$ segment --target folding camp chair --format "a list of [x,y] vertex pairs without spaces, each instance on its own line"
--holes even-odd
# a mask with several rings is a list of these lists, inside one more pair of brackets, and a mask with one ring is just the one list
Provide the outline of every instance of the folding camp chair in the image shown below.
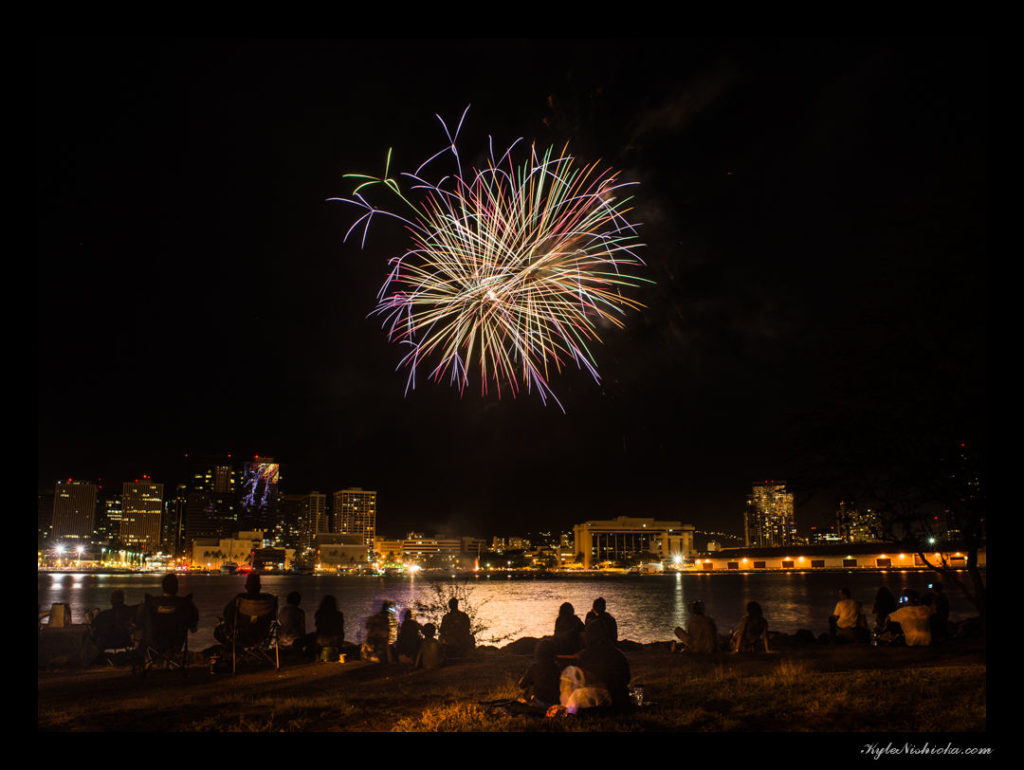
[[279,668],[278,630],[277,615],[277,598],[272,596],[264,596],[257,599],[239,595],[234,602],[235,615],[231,633],[232,653],[232,672],[236,672],[238,662],[248,659],[273,664],[275,669]]
[[187,597],[153,597],[147,594],[142,609],[143,637],[139,652],[142,677],[151,669],[161,664],[170,669],[179,669],[187,676],[188,652],[187,640],[189,629],[194,630],[197,617],[190,593]]

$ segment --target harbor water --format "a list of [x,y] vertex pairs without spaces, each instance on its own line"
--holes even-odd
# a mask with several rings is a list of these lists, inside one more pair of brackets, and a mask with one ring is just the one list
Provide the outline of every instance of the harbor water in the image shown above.
[[[366,618],[386,599],[395,602],[399,613],[433,597],[435,582],[465,586],[469,601],[486,630],[477,641],[501,646],[523,636],[550,636],[561,603],[570,602],[582,620],[596,597],[605,597],[608,611],[617,619],[620,638],[643,643],[671,640],[674,627],[688,624],[690,602],[701,599],[723,635],[738,625],[748,601],[759,601],[772,630],[790,633],[809,628],[815,635],[826,632],[839,587],[848,587],[869,614],[878,588],[886,585],[896,596],[907,587],[923,594],[934,579],[933,573],[918,571],[850,571],[836,572],[676,573],[648,575],[601,575],[517,577],[495,574],[456,579],[419,576],[378,577],[315,575],[263,575],[263,591],[277,595],[281,606],[290,591],[300,592],[309,630],[313,630],[313,615],[323,596],[333,595],[345,617],[346,640],[357,642],[363,638]],[[160,594],[161,575],[152,573],[115,574],[45,573],[38,573],[38,604],[43,610],[58,602],[70,605],[73,622],[82,623],[86,610],[109,608],[111,591],[121,588],[129,605],[141,603],[146,594]],[[244,575],[180,574],[179,595],[192,594],[200,616],[198,631],[190,637],[189,648],[200,651],[214,643],[213,630],[227,603],[244,588]],[[955,586],[944,584],[954,621],[977,614]]]

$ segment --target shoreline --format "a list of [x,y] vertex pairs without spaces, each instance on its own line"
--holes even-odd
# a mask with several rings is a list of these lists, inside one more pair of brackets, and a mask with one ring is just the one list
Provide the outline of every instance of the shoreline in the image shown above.
[[869,645],[783,645],[767,654],[671,654],[665,642],[624,644],[634,683],[645,687],[650,706],[617,716],[557,719],[506,714],[486,704],[518,695],[514,683],[532,662],[530,638],[523,638],[503,648],[479,647],[469,659],[431,671],[417,671],[398,663],[287,661],[280,669],[247,667],[236,673],[211,673],[203,666],[190,667],[185,677],[178,671],[151,671],[144,680],[122,666],[38,671],[37,727],[41,731],[66,732],[142,731],[147,732],[447,732],[451,731],[512,732],[620,731],[637,732],[871,732],[936,732],[953,723],[965,732],[985,734],[987,674],[985,639],[973,636],[925,648],[873,647]]
[[[661,571],[635,572],[624,570],[583,570],[545,571],[519,570],[450,572],[422,570],[415,573],[318,572],[260,571],[260,576],[307,578],[311,577],[389,578],[403,578],[461,580],[496,577],[510,579],[520,579],[616,577],[642,578],[696,575],[706,576],[774,574],[844,574],[935,573],[933,568],[922,566],[900,567],[820,567],[811,569],[779,568],[740,569],[732,570],[674,569]],[[103,568],[37,568],[37,575],[51,574],[113,575],[140,574],[161,577],[167,572],[158,570]],[[176,572],[181,576],[215,576],[238,577],[246,574],[207,570],[184,570]],[[958,573],[967,572],[965,568],[949,570]],[[978,567],[982,573],[987,573],[987,567]]]

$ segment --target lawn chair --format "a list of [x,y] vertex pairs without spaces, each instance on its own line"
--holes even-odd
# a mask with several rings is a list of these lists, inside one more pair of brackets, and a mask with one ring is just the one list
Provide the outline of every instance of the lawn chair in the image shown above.
[[234,621],[231,634],[232,658],[232,672],[237,671],[237,663],[248,659],[273,664],[279,670],[278,628],[277,617],[277,597],[268,596],[256,598],[240,596],[235,599],[234,611]]
[[141,609],[143,634],[140,648],[141,672],[143,677],[151,669],[160,664],[170,669],[181,669],[183,676],[187,676],[188,652],[188,632],[195,629],[198,614],[192,603],[192,594],[185,597],[154,597],[147,594]]

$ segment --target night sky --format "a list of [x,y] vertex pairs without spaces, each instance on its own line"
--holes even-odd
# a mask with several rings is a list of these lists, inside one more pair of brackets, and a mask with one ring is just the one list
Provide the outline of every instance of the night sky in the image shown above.
[[[793,39],[493,40],[42,39],[35,52],[36,251],[38,270],[38,488],[70,476],[118,484],[145,474],[170,485],[182,479],[185,453],[267,454],[282,463],[282,490],[293,493],[356,486],[378,490],[379,531],[396,536],[414,527],[488,536],[567,528],[582,519],[642,514],[736,532],[753,481],[785,478],[798,493],[797,525],[824,524],[839,490],[800,487],[809,454],[827,463],[833,445],[860,441],[895,413],[975,435],[986,427],[986,229],[987,51],[976,39],[806,38]],[[380,221],[361,251],[358,237],[342,242],[357,210],[326,199],[351,193],[347,172],[380,173],[389,146],[394,170],[411,171],[447,143],[436,113],[453,123],[471,105],[459,144],[465,160],[480,162],[489,138],[503,148],[517,138],[568,147],[583,162],[602,160],[633,182],[649,285],[632,292],[646,307],[594,349],[602,382],[572,368],[551,381],[567,413],[535,396],[481,397],[477,379],[462,396],[448,385],[424,381],[406,397],[399,350],[369,315],[390,258],[406,243],[399,228]]]

